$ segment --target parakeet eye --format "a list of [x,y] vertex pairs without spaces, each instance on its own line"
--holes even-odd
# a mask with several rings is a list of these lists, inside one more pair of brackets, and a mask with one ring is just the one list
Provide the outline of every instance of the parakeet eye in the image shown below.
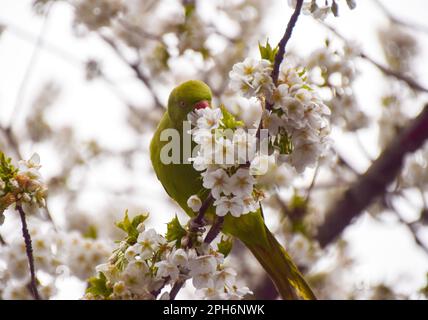
[[199,102],[193,105],[194,109],[200,109],[209,108],[210,106],[209,102],[205,100]]
[[179,106],[180,104],[180,107],[184,108],[185,106],[185,102],[184,101],[180,101]]

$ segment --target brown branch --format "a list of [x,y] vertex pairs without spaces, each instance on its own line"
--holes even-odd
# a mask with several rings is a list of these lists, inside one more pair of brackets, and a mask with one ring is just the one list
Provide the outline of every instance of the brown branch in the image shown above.
[[294,12],[291,17],[289,21],[285,32],[283,36],[278,45],[278,51],[275,57],[272,75],[273,82],[276,84],[278,80],[280,66],[284,57],[285,52],[285,48],[287,44],[291,37],[294,27],[296,24],[302,8],[303,4],[303,0],[297,0],[296,7]]
[[366,173],[360,176],[351,186],[333,208],[327,213],[325,223],[319,227],[317,236],[316,237],[320,244],[324,247],[337,238],[348,225],[355,218],[377,198],[385,193],[388,186],[395,178],[401,169],[405,155],[415,151],[420,148],[428,137],[428,103],[419,116],[402,131],[398,136],[382,153],[373,163]]
[[41,300],[37,288],[37,282],[35,272],[33,252],[32,245],[31,237],[27,227],[26,219],[24,211],[20,205],[17,205],[16,208],[20,215],[22,227],[22,232],[25,243],[27,256],[30,270],[31,280],[30,287],[35,300]]
[[201,207],[198,212],[198,215],[191,221],[196,225],[203,226],[204,224],[204,216],[206,212],[211,205],[213,203],[214,199],[211,193],[210,193],[203,203]]
[[224,221],[224,217],[217,217],[216,221],[214,223],[207,234],[204,240],[204,242],[209,244],[210,243],[214,240],[221,231]]
[[170,300],[175,300],[176,296],[183,286],[186,280],[184,279],[180,279],[176,281],[171,289],[169,294]]

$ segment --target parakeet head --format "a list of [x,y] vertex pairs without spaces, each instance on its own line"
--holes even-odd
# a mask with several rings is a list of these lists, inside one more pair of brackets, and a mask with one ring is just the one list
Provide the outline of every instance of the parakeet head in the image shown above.
[[173,122],[179,125],[184,121],[187,120],[187,114],[194,110],[209,107],[211,102],[212,96],[211,90],[204,82],[197,80],[191,80],[183,83],[176,87],[171,93],[169,97],[168,104],[168,112],[170,117]]

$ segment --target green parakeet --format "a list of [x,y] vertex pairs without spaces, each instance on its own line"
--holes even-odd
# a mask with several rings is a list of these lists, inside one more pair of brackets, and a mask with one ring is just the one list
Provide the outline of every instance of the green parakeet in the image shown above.
[[[200,173],[193,168],[192,164],[183,164],[183,160],[178,164],[164,164],[161,160],[161,150],[169,141],[161,141],[161,133],[166,129],[176,129],[180,134],[180,139],[183,140],[183,121],[187,120],[187,115],[195,109],[209,106],[212,96],[210,88],[201,81],[192,80],[183,83],[174,89],[169,96],[168,107],[155,132],[150,145],[151,161],[156,174],[169,196],[177,202],[189,216],[193,217],[195,213],[187,206],[187,201],[190,196],[198,193],[203,187]],[[261,211],[256,211],[236,218],[228,214],[225,218],[223,228],[224,232],[240,239],[253,254],[269,275],[276,286],[283,299],[316,299],[313,293],[290,257],[266,226]],[[213,221],[215,214],[215,208],[211,206],[207,211],[206,215],[208,221]],[[182,159],[183,148],[180,149]],[[184,145],[181,140],[180,146]]]

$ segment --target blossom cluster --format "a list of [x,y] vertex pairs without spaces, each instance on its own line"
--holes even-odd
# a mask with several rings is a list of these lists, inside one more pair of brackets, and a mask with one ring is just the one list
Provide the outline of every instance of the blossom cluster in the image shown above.
[[308,75],[312,82],[317,83],[318,86],[326,91],[324,101],[332,111],[330,120],[333,125],[336,125],[349,131],[354,131],[368,126],[368,118],[361,109],[355,97],[354,92],[353,85],[357,75],[355,63],[355,58],[361,53],[357,46],[347,43],[342,48],[336,49],[330,41],[326,41],[325,47],[318,49],[311,53],[309,57],[306,61],[306,65],[308,69]]
[[329,143],[328,135],[330,132],[329,120],[330,110],[321,99],[315,90],[312,84],[307,81],[306,69],[293,67],[285,62],[283,62],[280,68],[278,84],[273,91],[271,100],[269,102],[273,105],[273,109],[265,111],[263,120],[272,138],[272,147],[277,151],[279,163],[284,162],[290,164],[298,173],[302,173],[307,167],[313,167],[316,163],[320,156],[324,155]]
[[[30,282],[30,276],[26,252],[26,248],[22,237],[17,236],[0,248],[0,261],[4,264],[3,269],[0,263],[0,282],[3,286],[0,290],[0,298],[5,300],[16,299],[33,299],[28,286]],[[34,262],[38,273],[42,272],[46,274],[55,274],[60,262],[54,250],[55,236],[52,230],[47,230],[39,225],[38,228],[30,228],[30,233],[32,237],[33,251]],[[48,299],[56,293],[56,288],[53,281],[49,280],[45,281],[39,281],[38,289],[43,299]]]
[[[324,0],[320,1],[314,0],[304,0],[302,10],[303,13],[307,15],[312,15],[315,19],[324,20],[331,12],[335,16],[339,16],[339,6],[337,2],[344,2],[339,0]],[[346,0],[346,3],[351,10],[356,7],[356,0]],[[289,7],[295,8],[298,0],[288,0]]]
[[188,206],[195,211],[199,210],[202,204],[201,196],[208,189],[215,200],[216,215],[223,216],[229,213],[235,217],[257,210],[258,203],[269,189],[279,184],[286,184],[296,172],[301,173],[308,167],[313,167],[328,148],[329,118],[330,110],[322,101],[311,84],[307,81],[306,70],[302,68],[295,68],[284,62],[280,66],[278,81],[274,83],[271,75],[273,67],[271,60],[247,58],[242,62],[235,64],[230,74],[230,89],[245,99],[256,99],[260,109],[264,109],[257,121],[249,125],[239,120],[223,106],[219,108],[204,108],[198,109],[189,114],[188,119],[192,125],[191,135],[197,146],[197,154],[192,159],[194,168],[202,173],[203,189],[200,194],[192,195],[188,200]]
[[[55,231],[49,223],[43,222],[32,216],[29,222],[29,232],[31,236],[34,261],[39,292],[43,299],[49,299],[57,293],[56,281],[67,270],[68,275],[77,277],[84,282],[93,273],[94,267],[109,257],[112,248],[109,242],[104,239],[97,239],[85,238],[78,232]],[[30,275],[24,240],[18,234],[6,240],[6,244],[0,247],[0,299],[34,299],[28,286],[30,282]]]
[[96,267],[99,276],[89,279],[90,285],[84,299],[175,299],[169,295],[173,288],[191,280],[194,287],[202,298],[209,299],[241,299],[247,294],[251,293],[247,287],[238,287],[236,283],[236,272],[225,264],[224,259],[225,255],[201,240],[201,234],[196,234],[190,246],[186,234],[186,230],[181,226],[176,218],[168,225],[168,232],[165,237],[158,233],[153,228],[145,229],[144,222],[148,215],[137,216],[131,221],[126,214],[124,221],[117,225],[128,232],[128,237],[120,243],[107,262]]
[[[271,79],[272,62],[261,58],[258,63],[249,57],[242,62],[236,64],[230,74],[232,89],[245,96],[247,92],[246,85],[256,90],[251,91],[261,101],[265,101],[270,108],[266,107],[262,117],[263,127],[269,130],[270,147],[275,150],[275,160],[280,163],[287,163],[296,169],[299,173],[304,171],[306,167],[313,166],[326,149],[328,142],[327,136],[329,132],[329,120],[330,110],[323,102],[315,90],[313,85],[307,81],[306,69],[293,67],[285,61],[280,66],[278,82],[275,86]],[[268,161],[268,155],[263,155],[264,161]]]
[[[189,115],[189,120],[195,125],[191,132],[193,140],[199,145],[197,156],[192,159],[194,168],[202,173],[204,188],[210,190],[215,200],[216,212],[218,216],[223,216],[230,212],[235,217],[257,210],[257,205],[253,195],[253,191],[256,180],[251,174],[252,166],[245,168],[239,166],[252,161],[255,157],[257,139],[254,132],[248,132],[242,128],[230,129],[239,123],[223,108],[203,108],[195,111]],[[198,195],[192,195],[188,201],[188,206],[197,212],[200,208],[202,203]],[[225,116],[229,117],[230,123],[225,122]]]
[[3,219],[3,213],[10,205],[14,204],[22,206],[35,207],[33,206],[44,207],[46,204],[46,196],[47,188],[43,181],[39,171],[40,167],[40,158],[36,153],[27,161],[23,160],[19,161],[19,167],[15,168],[11,163],[11,159],[6,158],[4,154],[0,152],[0,225]]
[[419,52],[421,50],[417,40],[413,34],[405,29],[395,24],[391,24],[386,27],[379,29],[378,35],[383,51],[386,60],[389,66],[395,71],[403,73],[408,73],[412,71],[412,62]]
[[70,2],[75,8],[75,19],[74,24],[78,27],[84,26],[86,28],[90,30],[96,30],[106,26],[110,26],[111,23],[111,19],[117,17],[121,13],[125,11],[124,1],[120,0],[94,0],[90,1],[82,0],[74,0]]

